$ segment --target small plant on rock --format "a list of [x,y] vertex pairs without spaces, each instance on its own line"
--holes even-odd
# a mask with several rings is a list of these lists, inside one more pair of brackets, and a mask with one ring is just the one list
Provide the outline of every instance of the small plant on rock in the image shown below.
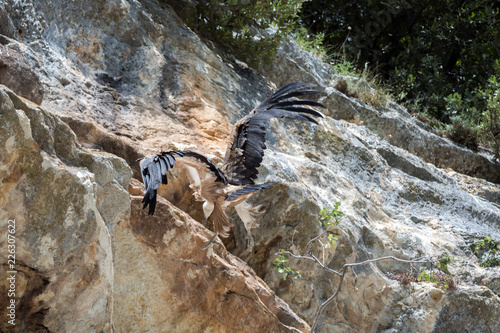
[[[420,258],[412,260],[407,260],[389,256],[365,260],[360,262],[348,263],[343,264],[340,270],[338,271],[329,267],[325,259],[327,257],[326,253],[326,249],[337,243],[338,239],[331,231],[333,227],[338,225],[343,214],[339,209],[340,203],[338,201],[332,209],[322,209],[319,214],[318,219],[318,223],[324,230],[318,235],[310,240],[307,244],[306,249],[307,255],[299,255],[295,254],[290,251],[282,250],[275,254],[277,257],[273,263],[286,280],[289,275],[293,275],[296,279],[301,277],[299,272],[292,269],[288,264],[289,258],[298,259],[310,260],[321,267],[322,269],[331,273],[340,278],[337,288],[333,294],[319,306],[317,310],[311,326],[311,332],[315,332],[317,327],[320,315],[324,308],[338,296],[341,290],[344,279],[350,268],[355,277],[355,284],[358,276],[354,270],[355,267],[369,264],[384,260],[395,260],[400,262],[413,264],[418,263],[432,263],[436,261],[429,258]],[[319,242],[322,255],[318,255],[318,249],[314,250],[310,248],[314,242]],[[408,284],[417,278],[409,275],[403,281]],[[447,265],[446,258],[441,265]],[[355,290],[359,290],[354,286]]]
[[449,289],[455,289],[458,283],[457,278],[452,275],[439,270],[440,271],[428,271],[422,268],[417,278],[417,282],[430,282],[435,284],[444,290]]
[[435,259],[432,263],[436,263],[437,270],[431,268],[428,270],[422,267],[419,273],[415,272],[408,272],[400,271],[387,273],[387,275],[390,279],[398,281],[405,285],[410,285],[411,283],[426,282],[434,283],[442,289],[444,290],[449,289],[455,289],[459,281],[456,277],[448,272],[448,265],[454,261],[454,255],[444,254]]
[[276,267],[279,273],[283,274],[283,277],[285,281],[289,275],[293,276],[295,280],[296,279],[301,278],[300,272],[299,271],[295,271],[290,267],[288,265],[288,258],[285,254],[285,250],[281,250],[281,255],[275,259],[273,263]]
[[487,238],[480,239],[475,242],[475,252],[479,259],[480,265],[483,267],[494,267],[500,265],[500,242],[493,240],[492,237],[485,237]]
[[438,260],[436,264],[437,268],[445,272],[448,270],[448,266],[454,259],[454,255],[444,254],[437,258]]

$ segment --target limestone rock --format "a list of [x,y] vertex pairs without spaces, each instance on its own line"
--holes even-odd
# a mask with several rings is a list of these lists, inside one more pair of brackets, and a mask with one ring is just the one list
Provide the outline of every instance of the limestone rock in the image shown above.
[[[104,159],[101,155],[88,153],[79,148],[75,136],[66,124],[37,106],[21,99],[4,87],[0,89],[1,142],[0,197],[0,238],[6,240],[9,221],[15,221],[15,262],[12,267],[2,262],[1,288],[2,295],[7,295],[6,277],[15,274],[15,298],[1,297],[2,318],[6,318],[7,301],[16,300],[16,327],[21,331],[53,332],[58,331],[110,331],[112,327],[113,291],[113,265],[111,238],[96,202],[96,192],[113,185],[119,188],[115,192],[126,193],[122,185],[116,181],[114,175],[121,161],[112,155]],[[109,164],[106,174],[94,174],[96,165],[103,162]],[[129,198],[125,195],[125,202],[120,202],[117,209],[126,210]],[[3,319],[1,331],[9,331],[12,327]],[[0,248],[2,258],[7,258],[7,246]],[[125,184],[130,176],[129,172],[123,174]]]
[[[38,104],[41,104],[43,99],[43,87],[37,75],[17,50],[8,43],[9,39],[0,36],[0,83],[8,87],[21,96]],[[17,46],[16,42],[11,44],[13,44]]]
[[[2,120],[2,166],[0,181],[2,197],[0,202],[2,226],[0,237],[6,239],[8,221],[15,221],[16,261],[12,269],[3,263],[1,292],[6,295],[10,285],[6,282],[11,270],[16,272],[17,327],[29,331],[113,331],[122,332],[148,330],[156,332],[172,331],[185,332],[212,330],[220,332],[293,332],[308,331],[308,325],[288,308],[245,263],[221,248],[212,255],[200,249],[210,236],[207,229],[161,198],[156,216],[150,218],[142,208],[143,189],[131,183],[132,202],[127,191],[131,174],[130,170],[123,160],[107,153],[86,151],[80,147],[73,132],[57,117],[22,99],[6,88],[0,88],[0,116]],[[9,299],[2,298],[2,314],[5,318]],[[2,330],[11,328],[4,320]],[[2,256],[7,257],[7,248],[2,248]]]
[[215,244],[213,254],[200,249],[211,236],[207,229],[193,220],[189,216],[160,197],[157,214],[149,218],[146,211],[142,210],[142,196],[132,196],[132,212],[130,220],[115,227],[113,231],[115,242],[115,296],[114,321],[115,329],[121,332],[140,331],[146,328],[155,332],[296,332],[308,331],[308,325],[290,310],[244,262],[228,253],[225,249]]
[[[428,255],[453,254],[456,259],[448,269],[464,281],[456,291],[442,291],[431,284],[414,284],[406,288],[386,277],[388,271],[409,267],[389,260],[356,268],[357,282],[350,272],[338,297],[320,316],[319,332],[446,332],[465,327],[479,330],[498,329],[500,268],[481,268],[472,250],[475,240],[490,236],[500,241],[500,169],[487,154],[473,152],[437,135],[392,102],[379,110],[332,88],[340,76],[291,41],[283,43],[276,65],[256,71],[208,46],[189,29],[165,1],[34,1],[23,3],[9,0],[0,6],[0,18],[8,23],[0,32],[16,40],[8,42],[37,75],[45,90],[41,109],[3,88],[2,110],[9,110],[9,122],[2,121],[1,222],[14,216],[23,227],[19,230],[19,269],[25,276],[20,285],[30,304],[27,324],[39,323],[52,331],[83,328],[123,331],[257,331],[267,328],[277,331],[308,331],[308,326],[295,313],[310,324],[319,305],[335,291],[339,279],[308,261],[291,260],[289,264],[302,272],[302,280],[284,280],[272,264],[276,254],[281,248],[304,254],[307,242],[321,231],[316,220],[319,210],[341,200],[344,216],[336,231],[339,241],[325,252],[325,265],[337,270],[344,263],[391,255],[407,259]],[[221,163],[231,125],[252,109],[276,87],[297,79],[315,83],[326,92],[322,99],[327,117],[318,126],[271,120],[268,127],[267,149],[258,182],[277,181],[281,183],[252,198],[269,207],[259,219],[260,227],[253,230],[256,247],[249,253],[245,248],[245,229],[234,215],[235,230],[225,243],[228,250],[244,259],[254,272],[238,259],[216,247],[213,258],[198,250],[211,234],[200,224],[201,210],[187,189],[186,175],[176,169],[158,193],[170,202],[160,199],[156,216],[146,217],[140,206],[141,187],[130,176],[140,179],[136,158],[163,150],[190,149],[206,154],[217,163]],[[75,312],[82,320],[66,320],[74,310],[77,299],[89,311]],[[226,320],[225,314],[232,310],[240,320]],[[188,16],[193,6],[175,7]]]
[[450,168],[458,172],[475,177],[482,178],[494,183],[500,183],[500,165],[494,162],[493,157],[480,153],[475,153],[450,141],[437,135],[420,121],[412,117],[405,109],[393,102],[389,101],[386,107],[379,110],[357,99],[348,97],[332,87],[341,76],[335,74],[329,66],[321,62],[310,53],[300,49],[294,40],[288,39],[281,46],[279,50],[280,61],[277,61],[275,65],[265,68],[261,71],[279,86],[294,80],[302,80],[315,83],[322,87],[329,96],[322,101],[330,109],[327,113],[336,119],[342,119],[352,122],[359,122],[377,134],[381,140],[387,140],[391,145],[399,147],[440,168]]

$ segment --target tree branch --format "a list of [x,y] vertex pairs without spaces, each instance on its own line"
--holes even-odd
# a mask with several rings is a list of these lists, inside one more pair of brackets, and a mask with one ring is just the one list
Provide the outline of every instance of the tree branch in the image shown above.
[[342,284],[348,268],[351,267],[359,266],[380,261],[385,260],[395,260],[400,262],[409,263],[432,263],[436,261],[429,257],[423,257],[412,260],[401,259],[393,256],[388,256],[384,257],[371,259],[356,263],[344,264],[341,275],[337,271],[336,273],[340,275],[340,280],[337,289],[334,294],[319,306],[313,321],[311,328],[311,332],[314,332],[316,328],[318,323],[319,317],[322,311],[341,291]]

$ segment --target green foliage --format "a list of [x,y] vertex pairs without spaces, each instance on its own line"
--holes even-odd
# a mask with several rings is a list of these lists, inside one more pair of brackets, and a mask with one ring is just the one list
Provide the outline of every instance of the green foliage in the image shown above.
[[[332,209],[323,208],[320,212],[318,219],[318,223],[325,228],[329,228],[336,225],[340,224],[340,219],[343,215],[343,212],[339,210],[341,203],[337,202]],[[339,238],[332,233],[328,233],[327,238],[325,243],[321,242],[321,245],[325,248],[331,248],[331,246],[335,245]]]
[[328,61],[328,53],[324,46],[324,42],[325,35],[321,32],[317,34],[310,34],[306,28],[302,26],[297,26],[293,34],[298,45],[303,49],[312,53],[325,62]]
[[[319,241],[321,245],[324,249],[329,248],[333,245],[335,245],[338,239],[334,234],[329,232],[330,228],[339,224],[340,223],[340,219],[343,215],[343,212],[339,210],[341,203],[337,202],[332,209],[322,208],[317,219],[318,223],[323,227],[328,229],[324,232],[327,233],[326,242]],[[292,276],[296,279],[301,278],[300,272],[292,269],[288,264],[289,259],[286,251],[282,249],[278,257],[274,259],[273,265],[277,268],[278,272],[283,275],[284,281],[288,276]],[[321,235],[317,237],[318,241]]]
[[493,240],[492,237],[488,237],[475,241],[475,251],[478,256],[479,260],[481,266],[486,267],[491,267],[500,266],[500,242]]
[[334,208],[330,209],[325,208],[321,209],[318,219],[318,223],[322,226],[325,227],[329,227],[334,225],[338,225],[340,222],[340,217],[344,216],[343,215],[343,212],[339,210],[340,204],[342,203],[338,202],[334,205]]
[[433,283],[440,287],[442,290],[451,289],[456,289],[458,283],[458,279],[452,275],[441,271],[428,271],[425,269],[423,267],[419,273],[413,272],[406,272],[400,271],[387,273],[388,278],[399,282],[406,286],[412,283],[428,282]]
[[445,132],[448,138],[452,139],[454,141],[467,147],[472,150],[477,151],[479,146],[480,139],[480,131],[479,127],[475,126],[469,121],[465,119],[461,116],[456,116],[451,118],[452,124],[445,126]]
[[442,271],[447,271],[448,267],[449,264],[454,261],[454,256],[452,255],[444,254],[438,257],[438,261],[436,264],[437,267]]
[[388,278],[398,281],[406,286],[412,283],[427,282],[433,283],[440,287],[440,288],[444,290],[449,289],[456,289],[458,283],[458,279],[451,274],[440,271],[428,271],[425,269],[423,267],[419,273],[413,272],[391,272],[387,273]]
[[275,259],[273,263],[276,267],[279,273],[284,275],[283,276],[284,280],[290,275],[294,277],[294,279],[302,278],[299,271],[295,271],[290,267],[288,265],[288,258],[285,254],[285,250],[281,249],[281,254],[276,258]]
[[315,33],[320,32],[325,33],[325,44],[335,47],[342,45],[342,52],[361,69],[366,63],[379,67],[380,72],[391,81],[403,98],[425,97],[425,102],[435,113],[443,112],[442,97],[456,92],[462,95],[466,92],[485,84],[493,69],[495,60],[500,58],[497,46],[500,38],[500,31],[495,27],[500,17],[498,4],[487,0],[424,2],[413,0],[403,2],[394,0],[385,1],[314,0],[304,3],[301,19]]
[[[396,101],[405,103],[412,112],[427,113],[429,117],[451,125],[445,130],[448,137],[476,150],[479,143],[488,145],[499,159],[500,155],[500,60],[500,31],[497,27],[500,19],[500,3],[484,0],[423,2],[415,0],[403,1],[390,0],[386,1],[312,0],[304,3],[301,15],[301,23],[310,29],[311,34],[322,33],[324,48],[330,51],[329,58],[342,59],[338,66],[344,72],[353,72],[351,65],[362,69],[366,64],[381,75],[391,85]],[[384,100],[376,98],[374,104]],[[433,127],[444,127],[436,123]]]
[[444,290],[447,289],[455,289],[457,284],[457,279],[450,274],[439,271],[428,271],[422,268],[417,278],[417,282],[427,282],[434,283]]
[[330,248],[333,245],[335,245],[338,239],[339,238],[333,235],[335,234],[328,234],[327,239],[327,243],[326,243],[322,245],[326,248]]
[[241,59],[254,66],[264,63],[270,63],[274,58],[280,41],[296,27],[297,12],[300,10],[303,0],[258,1],[254,0],[245,1],[231,0],[218,1],[212,0],[203,0],[198,2],[196,16],[187,20],[188,25],[205,37],[221,45]]
[[332,62],[332,67],[334,71],[340,75],[347,76],[358,76],[356,69],[356,66],[350,61],[344,58],[340,59],[342,60],[339,60]]
[[497,160],[500,160],[500,82],[498,78],[500,75],[500,62],[498,59],[496,62],[497,75],[490,77],[486,86],[479,90],[479,97],[486,100],[486,108],[482,115],[482,125],[485,131],[485,139],[492,144],[493,151]]
[[454,255],[443,254],[437,258],[436,266],[438,270],[427,270],[422,268],[419,273],[413,272],[405,272],[401,271],[397,272],[390,272],[386,274],[390,279],[398,281],[405,285],[409,285],[410,283],[427,282],[433,283],[437,285],[442,289],[456,289],[459,280],[453,275],[447,272],[448,266],[454,259]]
[[497,160],[500,159],[500,81],[496,78],[500,76],[500,65],[497,59],[495,67],[495,74],[490,77],[486,85],[474,91],[472,95],[468,98],[463,98],[461,94],[455,93],[451,94],[445,99],[447,113],[451,115],[450,119],[453,125],[447,126],[446,130],[447,136],[459,143],[460,143],[476,151],[480,142],[491,148]]

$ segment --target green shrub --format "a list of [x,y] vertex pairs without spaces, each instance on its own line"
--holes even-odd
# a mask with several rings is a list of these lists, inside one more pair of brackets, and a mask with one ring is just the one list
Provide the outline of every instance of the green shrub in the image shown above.
[[480,138],[478,129],[470,125],[470,124],[458,117],[453,120],[453,124],[446,127],[446,131],[447,137],[456,142],[460,144],[465,146],[474,151],[478,150]]
[[213,0],[203,0],[198,2],[196,9],[197,15],[187,20],[188,25],[203,36],[218,44],[252,66],[273,62],[279,43],[297,26],[296,22],[297,14],[304,0],[259,1],[255,0],[244,1],[232,0],[217,1]]
[[435,284],[444,290],[449,289],[456,289],[458,284],[458,279],[449,273],[445,273],[441,271],[428,271],[425,269],[423,267],[419,273],[415,272],[407,272],[401,271],[391,272],[387,273],[388,278],[397,281],[406,286],[412,283],[429,282]]
[[[486,100],[486,108],[482,115],[482,124],[485,130],[485,139],[490,143],[497,161],[500,159],[500,82],[496,75],[495,76],[491,76],[486,87],[480,91],[480,95]],[[500,73],[500,61],[497,59],[497,73]]]
[[[467,104],[473,103],[471,96],[480,89],[485,88],[490,77],[495,71],[495,63],[500,57],[500,50],[498,46],[500,31],[496,26],[500,18],[500,8],[497,3],[485,0],[474,0],[457,3],[456,1],[444,1],[424,2],[415,0],[403,1],[390,0],[386,1],[362,1],[341,0],[336,1],[312,0],[304,3],[301,13],[301,21],[311,32],[324,34],[324,46],[331,49],[333,58],[338,57],[339,53],[358,68],[362,68],[367,63],[390,83],[397,102],[420,100],[419,109],[424,109],[436,119],[447,122],[447,117],[452,116],[446,112],[444,97],[456,93],[462,97]],[[481,111],[480,105],[475,106]]]
[[306,28],[302,26],[297,26],[293,34],[298,45],[303,49],[312,53],[324,62],[328,62],[328,52],[324,46],[323,41],[325,36],[324,33],[310,34]]
[[482,267],[491,267],[500,266],[500,242],[493,240],[492,237],[489,237],[477,240],[474,247],[476,254]]
[[428,272],[428,271],[422,268],[417,278],[417,282],[430,282],[435,284],[444,290],[447,289],[456,289],[457,283],[458,282],[456,278],[450,274],[439,271],[432,271]]
[[286,251],[282,249],[280,255],[276,258],[275,259],[273,263],[276,267],[279,273],[284,275],[283,276],[284,280],[286,280],[289,275],[294,277],[294,279],[298,279],[301,278],[300,272],[299,271],[295,271],[289,266],[288,265],[288,257],[284,254],[286,254]]
[[404,285],[408,285],[412,283],[427,282],[433,283],[440,287],[443,290],[456,288],[459,282],[458,278],[447,272],[448,266],[454,260],[454,256],[446,254],[443,254],[437,258],[436,266],[438,270],[434,269],[427,270],[421,267],[420,273],[399,271],[387,273],[388,278],[398,281]]
[[337,202],[332,209],[325,208],[321,209],[320,213],[318,217],[318,223],[322,226],[326,228],[334,225],[338,225],[340,223],[340,219],[343,215],[343,212],[339,210],[341,203]]

